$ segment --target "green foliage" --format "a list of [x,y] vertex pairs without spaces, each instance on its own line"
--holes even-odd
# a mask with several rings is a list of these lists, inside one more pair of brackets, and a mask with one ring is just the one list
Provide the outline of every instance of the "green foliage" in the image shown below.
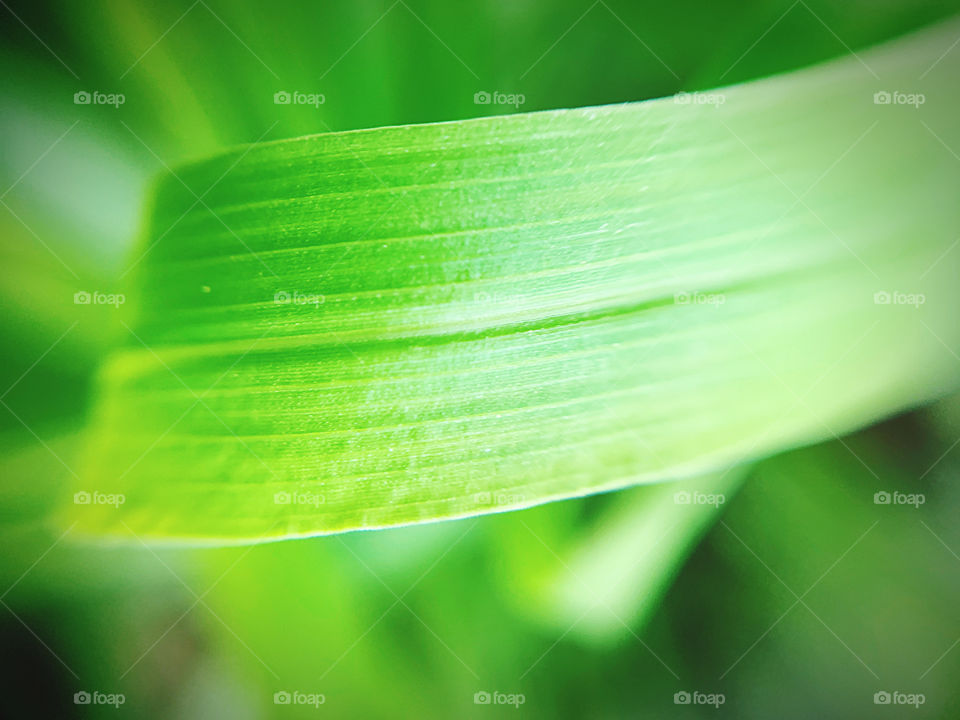
[[960,141],[950,99],[960,56],[948,54],[923,81],[916,81],[954,42],[955,21],[863,55],[766,81],[654,102],[337,134],[246,147],[185,168],[163,180],[138,258],[124,321],[128,342],[105,366],[95,432],[78,487],[126,497],[126,503],[73,506],[82,530],[157,539],[249,541],[389,526],[519,508],[550,500],[695,474],[849,430],[954,388],[958,372],[941,344],[956,340],[957,256],[947,257],[960,211],[952,199],[960,168],[916,121],[913,106],[874,106],[872,67],[893,87],[915,87],[931,100],[923,122],[946,143]]
[[[958,0],[637,3],[631,0],[330,2],[217,0],[4,2],[1,10],[0,217],[0,400],[0,637],[7,661],[0,672],[0,715],[15,717],[492,717],[872,717],[878,688],[926,694],[911,718],[950,718],[957,691],[958,408],[956,397],[857,434],[756,462],[752,459],[838,434],[945,393],[957,384],[957,234],[957,21],[906,39],[902,36],[960,11]],[[251,542],[475,513],[477,518],[286,542]],[[126,693],[122,709],[73,704],[77,690]],[[126,93],[120,108],[73,105],[77,90]],[[927,93],[923,107],[872,105],[879,90]],[[675,691],[725,692],[722,708],[675,705]],[[473,704],[480,690],[525,694],[520,710]],[[128,493],[122,507],[70,505],[77,492]],[[324,707],[275,705],[279,689],[325,694]],[[924,493],[923,506],[874,505],[874,492]],[[281,90],[325,94],[320,107],[273,104]],[[82,291],[128,294],[123,306],[73,304]],[[475,92],[523,93],[521,106],[474,104]],[[275,491],[322,493],[324,504],[276,505]],[[276,292],[324,295],[322,304],[273,302]],[[675,493],[698,490],[726,502],[683,504]],[[548,113],[409,127],[519,111]],[[239,548],[160,548],[195,543],[251,543]],[[682,104],[668,97],[679,90],[707,92]],[[484,513],[588,493],[516,512]]]

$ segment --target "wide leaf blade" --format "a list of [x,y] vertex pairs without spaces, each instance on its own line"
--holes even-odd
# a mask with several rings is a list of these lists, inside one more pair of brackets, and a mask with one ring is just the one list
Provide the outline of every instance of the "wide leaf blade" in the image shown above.
[[[643,103],[324,135],[247,147],[182,169],[161,183],[124,310],[125,345],[104,367],[95,429],[81,481],[92,502],[71,509],[86,531],[162,540],[249,541],[388,526],[506,510],[635,484],[688,476],[837,434],[943,393],[956,384],[957,235],[960,164],[943,146],[960,146],[955,118],[960,54],[947,52],[960,27],[951,22],[867,53],[788,75],[699,95]],[[900,91],[891,104],[875,104],[875,92]]]

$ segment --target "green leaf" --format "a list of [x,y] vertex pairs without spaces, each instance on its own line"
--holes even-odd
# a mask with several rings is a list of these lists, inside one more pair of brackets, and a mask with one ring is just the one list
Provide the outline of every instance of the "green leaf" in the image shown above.
[[668,484],[662,483],[623,493],[616,504],[569,551],[559,567],[542,590],[546,608],[537,616],[562,633],[567,631],[584,642],[601,644],[619,640],[642,628],[658,607],[664,593],[701,537],[717,519],[726,502],[731,499],[745,479],[747,468],[738,467],[691,480]]
[[[960,54],[947,52],[960,26],[954,20],[918,35],[827,65],[711,93],[640,103],[315,136],[242,148],[184,168],[161,182],[123,311],[128,342],[103,368],[96,426],[82,475],[83,490],[124,495],[124,503],[74,506],[70,512],[87,532],[209,542],[249,541],[381,527],[500,511],[637,484],[686,477],[835,435],[943,393],[956,385],[957,302],[958,162],[942,146],[960,146],[955,83]],[[924,95],[924,105],[874,104],[878,91]]]

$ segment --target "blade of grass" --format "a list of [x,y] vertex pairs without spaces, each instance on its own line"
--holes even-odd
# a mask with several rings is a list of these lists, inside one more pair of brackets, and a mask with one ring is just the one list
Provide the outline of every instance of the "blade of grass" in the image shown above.
[[560,632],[567,631],[587,644],[604,644],[616,641],[642,629],[701,537],[718,518],[725,505],[736,493],[746,476],[747,468],[738,467],[691,480],[659,484],[622,493],[615,504],[566,553],[560,565],[540,590],[546,611],[536,615]]
[[[125,503],[72,508],[87,532],[124,535],[124,525],[148,539],[224,542],[323,534],[495,512],[635,484],[691,475],[834,435],[943,393],[957,384],[956,257],[948,252],[960,229],[956,195],[960,165],[942,146],[960,146],[955,81],[960,58],[948,52],[960,26],[953,21],[853,58],[717,92],[651,102],[317,136],[244,148],[189,166],[161,182],[125,307],[128,344],[105,365],[95,431],[82,476],[89,490],[124,494]],[[874,93],[885,90],[924,95],[924,105],[874,104]]]

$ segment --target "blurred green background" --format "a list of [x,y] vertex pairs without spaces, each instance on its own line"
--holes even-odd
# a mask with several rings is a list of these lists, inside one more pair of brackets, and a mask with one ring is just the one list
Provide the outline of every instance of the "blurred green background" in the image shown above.
[[[412,528],[237,548],[192,550],[82,545],[46,518],[60,500],[82,432],[94,372],[114,334],[110,306],[76,306],[74,292],[121,288],[155,173],[230,145],[318,132],[647,99],[765,76],[849,53],[957,13],[957,0],[683,2],[496,0],[467,4],[414,0],[316,3],[201,0],[158,3],[94,0],[85,3],[4,1],[0,141],[0,295],[3,301],[0,395],[0,641],[5,652],[0,701],[3,717],[94,717],[125,713],[144,718],[395,717],[758,718],[960,717],[959,526],[960,406],[955,398],[846,438],[682,485],[647,487],[514,513]],[[692,523],[676,523],[675,491],[724,492],[726,503]],[[920,707],[875,705],[875,692],[923,694]],[[875,492],[922,493],[922,506],[874,504]],[[123,693],[123,706],[75,704],[76,692]],[[81,91],[124,95],[120,106],[75,104],[74,94]],[[324,95],[319,106],[274,104],[281,91]],[[477,92],[523,94],[521,106],[474,103]],[[324,697],[322,706],[275,704],[277,691]],[[515,704],[475,704],[477,692],[514,696]],[[681,702],[694,692],[724,696],[720,706]]]

